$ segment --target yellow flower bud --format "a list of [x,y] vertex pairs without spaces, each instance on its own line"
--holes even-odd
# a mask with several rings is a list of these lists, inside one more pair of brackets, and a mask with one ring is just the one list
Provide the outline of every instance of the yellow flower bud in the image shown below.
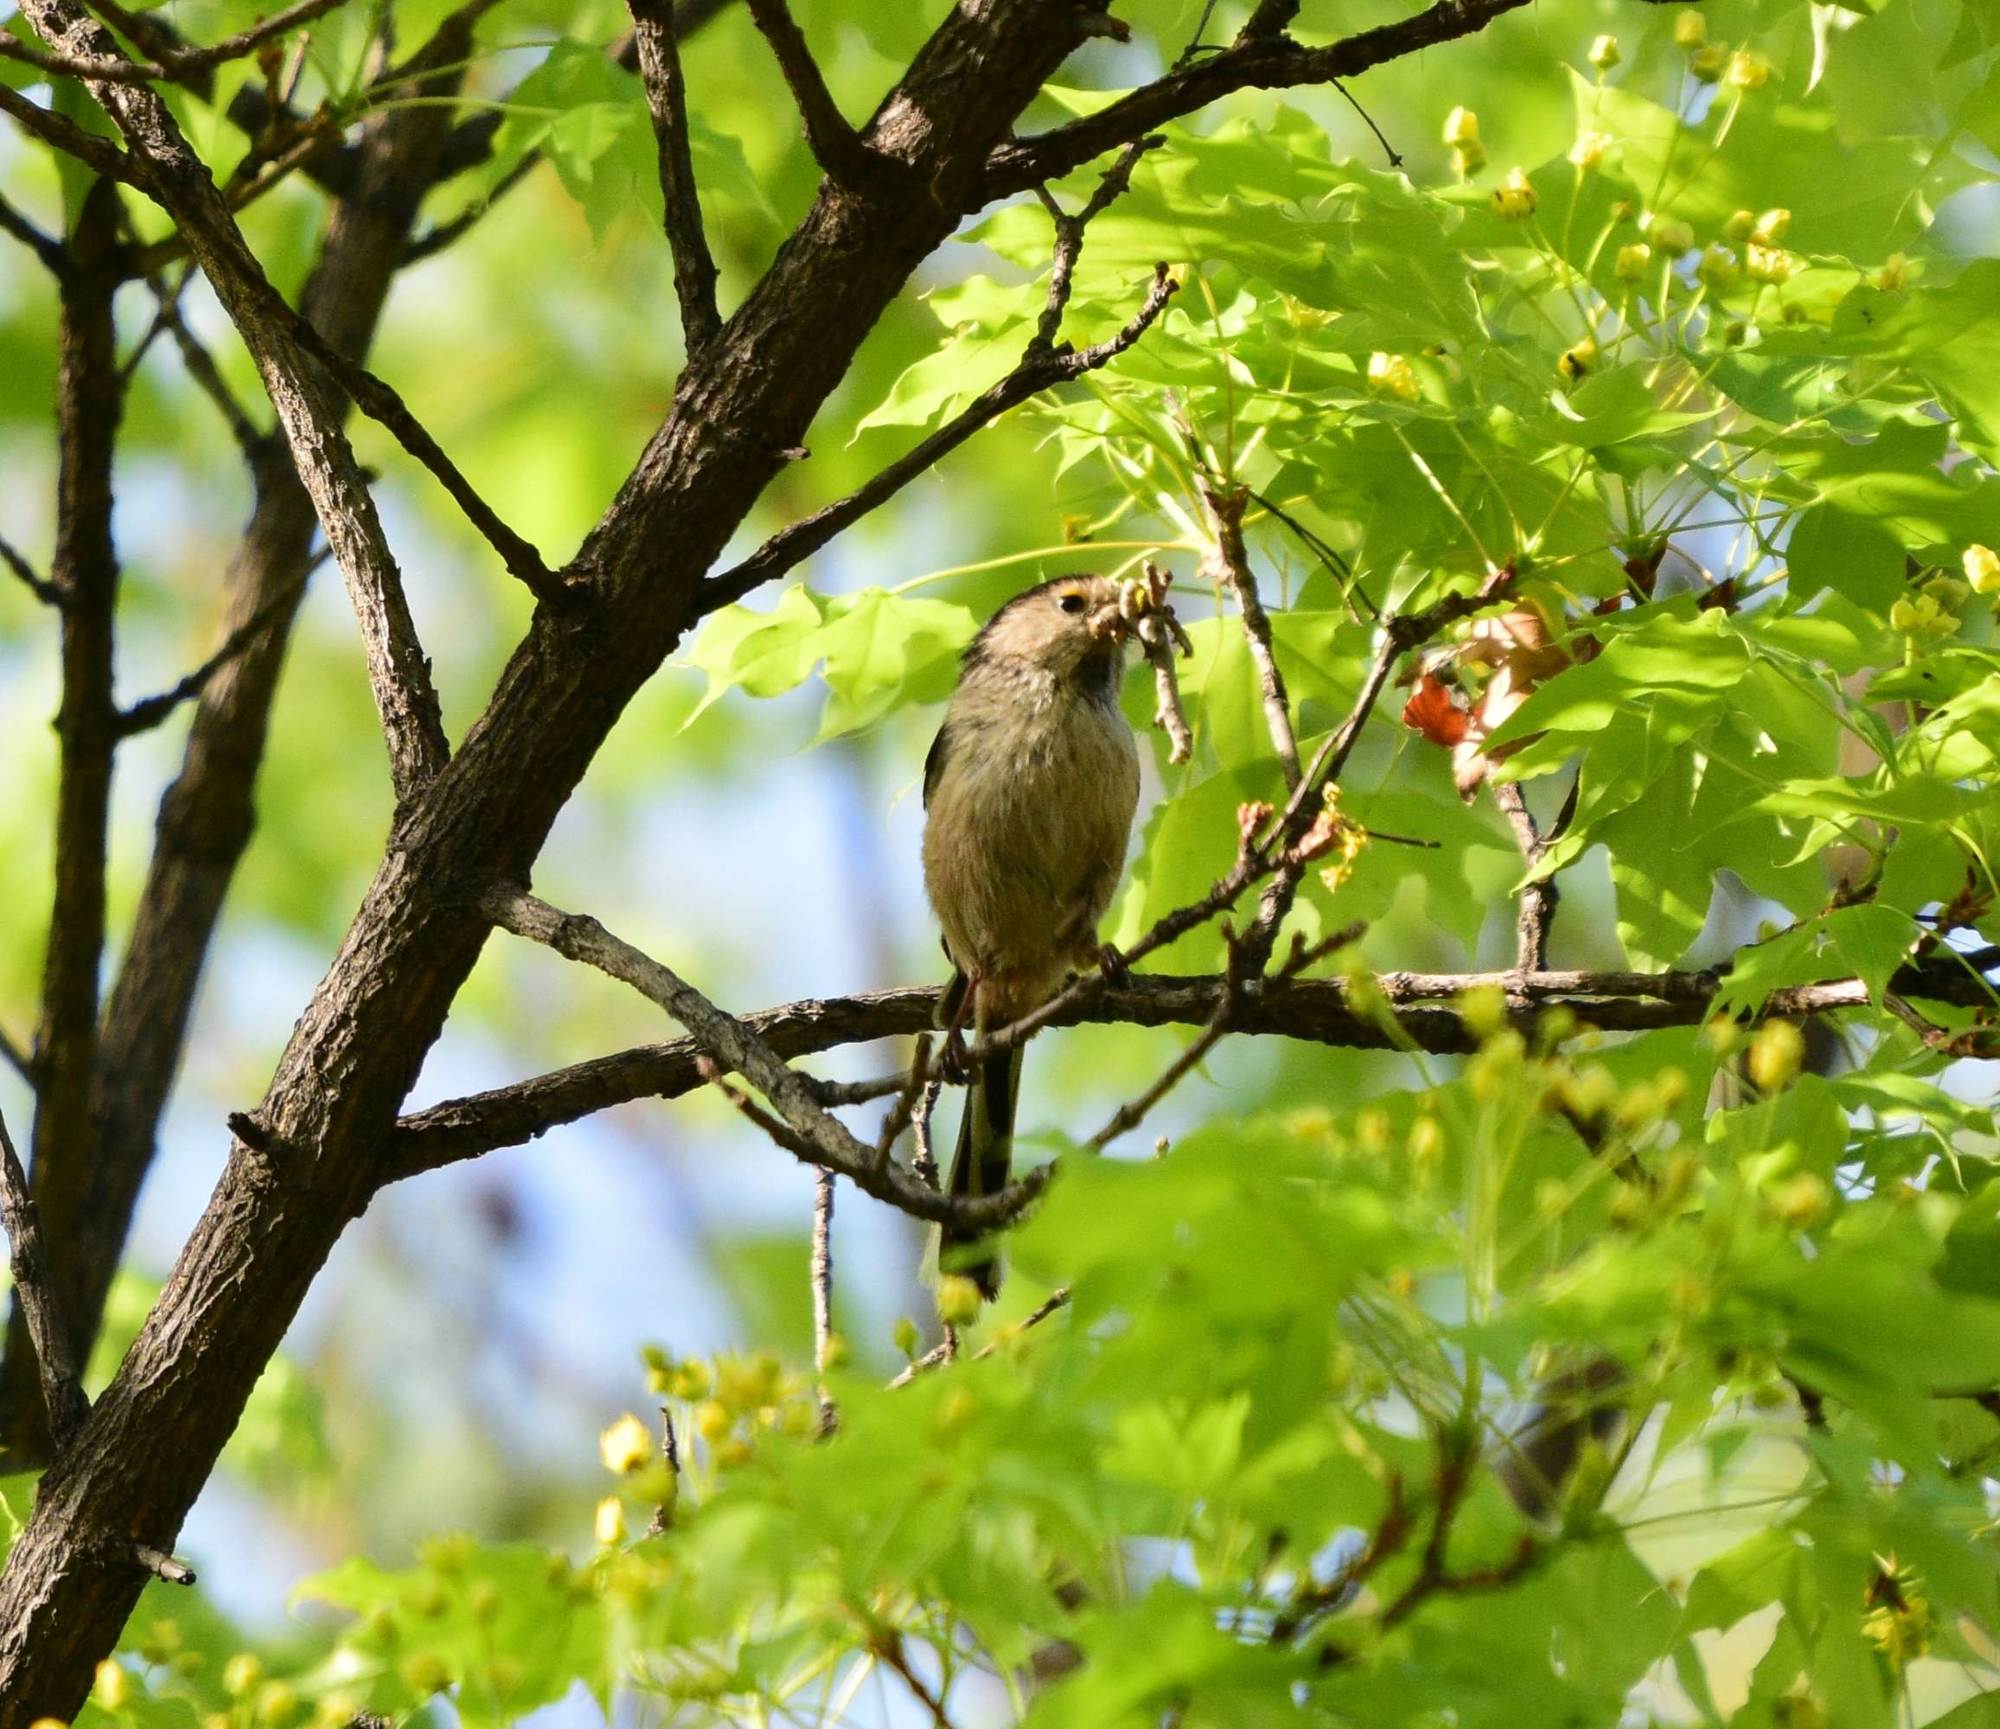
[[898,1318],[892,1330],[892,1342],[896,1350],[907,1359],[917,1355],[921,1345],[921,1334],[914,1319],[906,1315]]
[[263,1665],[255,1653],[239,1652],[232,1656],[225,1665],[222,1674],[223,1689],[233,1698],[241,1698],[252,1692],[263,1678]]
[[1789,208],[1775,207],[1765,211],[1757,217],[1748,237],[1761,245],[1774,246],[1786,236],[1792,223],[1792,213]]
[[69,1729],[68,1725],[61,1720],[51,1717],[40,1717],[30,1724],[29,1729]]
[[1644,227],[1650,242],[1666,256],[1677,256],[1691,249],[1695,239],[1694,232],[1690,224],[1683,220],[1653,216]]
[[601,1498],[595,1507],[593,1529],[596,1542],[601,1546],[610,1547],[623,1542],[627,1534],[627,1522],[622,1500],[616,1495]]
[[1973,544],[1966,549],[1962,557],[1962,566],[1967,583],[1979,594],[2000,594],[2000,555],[1984,544]]
[[1452,164],[1454,172],[1460,179],[1469,179],[1479,173],[1486,165],[1488,158],[1483,145],[1475,141],[1470,144],[1454,147],[1452,154]]
[[1727,79],[1730,84],[1746,91],[1760,89],[1768,83],[1771,69],[1769,63],[1761,56],[1743,49],[1731,55],[1728,66]]
[[1371,385],[1384,394],[1408,402],[1418,401],[1421,393],[1416,375],[1408,360],[1403,356],[1377,352],[1370,355],[1365,373]]
[[1642,279],[1648,272],[1652,258],[1652,247],[1642,242],[1624,246],[1619,249],[1614,259],[1614,275],[1621,281],[1634,282]]
[[137,1690],[132,1673],[114,1659],[107,1658],[97,1664],[91,1698],[97,1703],[108,1710],[119,1710],[130,1704],[136,1696]]
[[1711,1052],[1717,1056],[1727,1055],[1740,1042],[1741,1028],[1737,1022],[1727,1017],[1720,1016],[1706,1022],[1703,1027],[1703,1037]]
[[701,1438],[712,1443],[727,1434],[732,1425],[730,1410],[718,1400],[708,1399],[697,1405],[693,1413],[693,1423],[697,1433]]
[[1774,285],[1783,283],[1795,273],[1798,265],[1796,257],[1784,249],[1753,244],[1746,249],[1745,271],[1752,281]]
[[1599,350],[1594,340],[1586,339],[1565,351],[1558,359],[1558,369],[1562,376],[1573,381],[1581,378],[1596,367],[1599,356]]
[[1538,197],[1525,172],[1519,167],[1512,168],[1500,187],[1496,188],[1492,194],[1495,211],[1503,218],[1509,220],[1521,220],[1533,215],[1537,207]]
[[1825,1218],[1831,1203],[1831,1193],[1825,1181],[1815,1173],[1801,1172],[1774,1186],[1770,1196],[1772,1207],[1778,1219],[1789,1229],[1799,1231],[1811,1229]]
[[283,1680],[274,1680],[265,1684],[258,1695],[254,1714],[258,1723],[272,1726],[272,1729],[284,1729],[303,1711],[303,1704],[295,1686]]
[[1588,173],[1596,170],[1602,163],[1607,150],[1613,141],[1609,135],[1596,131],[1585,131],[1579,135],[1568,154],[1568,160],[1582,171]]
[[1609,71],[1621,62],[1622,56],[1616,36],[1609,34],[1600,34],[1592,41],[1588,54],[1588,62],[1601,73]]
[[967,1325],[978,1318],[983,1300],[979,1286],[973,1279],[959,1274],[945,1274],[939,1278],[936,1294],[937,1311],[941,1320],[947,1324],[958,1326]]
[[630,1473],[641,1468],[651,1460],[654,1451],[652,1435],[646,1424],[634,1414],[626,1413],[600,1434],[600,1455],[605,1468],[616,1474]]
[[1872,279],[1874,287],[1885,292],[1900,292],[1908,283],[1908,261],[1905,254],[1897,252],[1890,255],[1877,270]]
[[427,1696],[441,1692],[450,1685],[450,1672],[444,1661],[433,1652],[419,1652],[410,1656],[400,1664],[398,1672],[404,1684],[417,1694]]
[[1740,244],[1751,237],[1757,225],[1758,219],[1754,212],[1739,208],[1725,222],[1723,231],[1726,239],[1735,244]]
[[1804,1045],[1803,1035],[1793,1022],[1773,1018],[1763,1023],[1752,1037],[1746,1057],[1746,1069],[1750,1079],[1758,1088],[1766,1092],[1777,1091],[1797,1076],[1801,1065]]
[[1677,16],[1674,28],[1674,41],[1683,49],[1692,50],[1706,43],[1708,36],[1707,18],[1698,11],[1684,11]]
[[1475,112],[1462,106],[1455,106],[1448,115],[1443,126],[1443,140],[1447,145],[1462,148],[1481,143],[1478,118]]
[[1434,1166],[1441,1159],[1444,1149],[1444,1135],[1440,1124],[1435,1117],[1425,1115],[1417,1118],[1411,1128],[1408,1140],[1409,1155],[1413,1162],[1422,1167]]
[[1734,287],[1741,277],[1741,266],[1734,254],[1726,248],[1718,245],[1711,245],[1704,253],[1696,268],[1697,278],[1714,292],[1725,292]]
[[1688,74],[1698,82],[1705,84],[1713,84],[1719,82],[1727,66],[1727,53],[1722,47],[1713,44],[1695,48],[1688,57]]

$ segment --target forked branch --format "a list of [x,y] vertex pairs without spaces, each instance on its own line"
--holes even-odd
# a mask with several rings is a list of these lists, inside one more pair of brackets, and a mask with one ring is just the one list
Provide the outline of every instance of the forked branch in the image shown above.
[[810,1079],[791,1069],[750,1026],[730,1015],[664,965],[608,932],[596,919],[563,912],[522,891],[500,887],[481,899],[481,912],[497,926],[550,947],[565,957],[595,968],[639,991],[688,1030],[697,1048],[696,1073],[705,1061],[726,1072],[739,1073],[769,1100],[778,1118],[772,1138],[804,1161],[851,1180],[861,1190],[918,1217],[976,1229],[1001,1224],[1016,1216],[1043,1188],[1047,1176],[1038,1172],[988,1197],[955,1199],[935,1192],[901,1167],[883,1161],[815,1100]]

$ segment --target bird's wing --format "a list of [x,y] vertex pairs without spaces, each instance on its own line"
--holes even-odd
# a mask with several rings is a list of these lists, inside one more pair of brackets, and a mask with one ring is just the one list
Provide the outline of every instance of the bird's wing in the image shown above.
[[923,786],[923,807],[928,810],[934,788],[943,768],[951,747],[950,741],[952,732],[951,724],[948,718],[941,726],[930,747],[925,760]]

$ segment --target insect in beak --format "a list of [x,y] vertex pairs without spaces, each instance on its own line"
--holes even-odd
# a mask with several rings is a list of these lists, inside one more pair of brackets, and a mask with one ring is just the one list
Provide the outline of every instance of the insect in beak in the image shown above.
[[1117,605],[1113,603],[1101,606],[1095,610],[1087,622],[1089,633],[1095,640],[1122,643],[1130,633],[1130,621],[1125,618]]

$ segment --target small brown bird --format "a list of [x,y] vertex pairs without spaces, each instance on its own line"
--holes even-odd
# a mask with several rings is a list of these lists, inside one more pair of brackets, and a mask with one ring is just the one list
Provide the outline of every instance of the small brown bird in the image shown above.
[[[1053,995],[1067,976],[1100,958],[1096,927],[1119,882],[1139,788],[1138,748],[1118,705],[1129,624],[1120,611],[1120,584],[1096,575],[1045,582],[1007,602],[976,637],[964,656],[960,679],[925,765],[925,882],[955,974],[943,1004],[953,1043],[968,1018],[979,1036],[1016,1021]],[[1022,1053],[1018,1047],[987,1059],[970,1079],[949,1185],[953,1196],[989,1195],[1007,1183]],[[968,1253],[976,1239],[946,1231],[940,1264],[974,1279],[989,1298],[998,1290],[999,1264],[993,1251]]]

